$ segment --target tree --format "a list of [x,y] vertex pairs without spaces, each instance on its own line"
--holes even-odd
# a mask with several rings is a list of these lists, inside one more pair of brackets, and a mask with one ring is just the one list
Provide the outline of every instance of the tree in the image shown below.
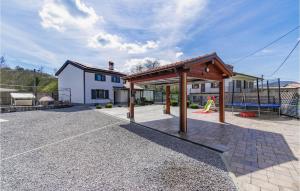
[[1,56],[0,59],[0,68],[8,68],[8,65],[6,64],[6,60],[4,56]]
[[150,69],[155,68],[160,66],[160,64],[158,60],[154,60],[154,61],[147,59],[145,63],[144,62],[144,66],[148,69]]
[[24,68],[20,66],[16,66],[15,69],[19,71],[23,71],[24,69]]
[[42,66],[40,66],[38,70],[39,73],[43,73],[44,67]]
[[148,70],[154,68],[158,67],[160,66],[160,62],[157,60],[153,60],[155,61],[148,59],[141,61],[138,65],[134,66],[131,70],[132,73],[135,73]]

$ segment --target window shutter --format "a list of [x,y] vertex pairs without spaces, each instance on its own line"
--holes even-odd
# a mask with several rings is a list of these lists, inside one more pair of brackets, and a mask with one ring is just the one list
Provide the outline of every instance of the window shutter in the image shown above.
[[93,90],[91,90],[92,99],[96,99],[96,90],[91,89]]
[[109,99],[109,90],[105,90],[105,99]]

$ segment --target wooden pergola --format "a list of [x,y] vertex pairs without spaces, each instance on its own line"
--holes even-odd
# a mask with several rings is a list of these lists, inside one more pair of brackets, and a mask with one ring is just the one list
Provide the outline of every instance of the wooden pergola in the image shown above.
[[180,132],[185,133],[187,132],[187,83],[189,82],[203,80],[212,80],[219,81],[219,122],[225,122],[224,103],[224,79],[231,77],[233,73],[224,63],[217,55],[216,53],[212,53],[198,57],[174,63],[162,66],[145,71],[126,76],[127,77],[122,78],[130,83],[130,94],[129,113],[129,117],[134,120],[134,100],[135,102],[134,93],[134,84],[137,83],[162,84],[166,85],[166,113],[170,115],[170,84],[179,83],[179,90],[180,94],[179,99],[180,104],[179,105],[180,110],[179,117],[180,121],[179,126]]

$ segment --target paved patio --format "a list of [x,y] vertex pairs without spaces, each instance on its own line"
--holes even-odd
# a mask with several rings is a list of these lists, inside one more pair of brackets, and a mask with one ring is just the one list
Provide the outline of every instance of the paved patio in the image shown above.
[[[197,110],[188,109],[188,132],[186,136],[178,135],[179,113],[178,107],[171,107],[171,115],[162,114],[163,106],[159,105],[151,105],[153,106],[135,107],[135,122],[162,131],[221,151],[230,170],[236,177],[236,182],[241,190],[300,190],[300,165],[299,161],[300,155],[300,133],[299,120],[289,118],[284,116],[278,117],[278,115],[263,115],[259,118],[242,118],[230,112],[226,112],[226,124],[222,124],[218,122],[218,113],[202,114],[192,112]],[[127,108],[120,107],[111,109],[103,109],[99,111],[121,118],[126,119]]]

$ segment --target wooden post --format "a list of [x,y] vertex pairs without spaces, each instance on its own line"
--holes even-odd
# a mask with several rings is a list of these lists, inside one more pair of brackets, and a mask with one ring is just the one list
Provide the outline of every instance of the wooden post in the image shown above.
[[134,93],[134,83],[130,82],[130,93],[129,91],[130,95],[130,100],[129,109],[130,115],[129,113],[130,119],[134,119],[134,104],[135,100]]
[[267,79],[267,92],[268,104],[270,104],[270,96],[269,87],[269,83]]
[[225,122],[225,118],[224,105],[224,79],[222,79],[219,83],[219,121],[223,123]]
[[260,106],[261,104],[260,99],[259,86],[259,80],[257,77],[256,82],[257,93],[258,107],[258,114],[260,117]]
[[167,85],[166,88],[166,114],[170,114],[170,85]]
[[186,133],[187,131],[187,73],[185,72],[181,72],[180,75],[180,80],[179,84],[180,90],[180,132]]

